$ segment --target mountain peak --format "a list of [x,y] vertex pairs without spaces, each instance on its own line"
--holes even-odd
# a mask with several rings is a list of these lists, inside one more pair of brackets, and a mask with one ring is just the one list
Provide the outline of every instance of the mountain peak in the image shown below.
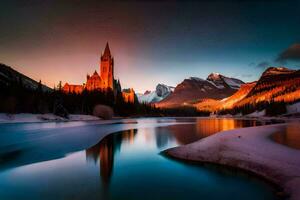
[[211,80],[209,81],[215,80],[219,80],[222,75],[220,73],[214,72],[210,74],[209,75],[207,78],[207,80]]
[[236,90],[240,88],[241,84],[245,83],[244,82],[238,79],[234,78],[230,78],[223,75],[219,73],[213,72],[207,77],[207,81],[211,82],[213,84],[218,88],[221,89],[228,88],[228,87]]
[[263,72],[262,77],[267,76],[274,75],[283,74],[287,74],[295,72],[295,70],[292,70],[285,67],[270,67],[268,68]]
[[158,102],[162,100],[168,96],[174,91],[174,87],[165,85],[166,84],[159,84],[156,86],[156,90],[154,91],[147,90],[144,94],[139,94],[138,97],[139,102],[144,103],[153,103]]

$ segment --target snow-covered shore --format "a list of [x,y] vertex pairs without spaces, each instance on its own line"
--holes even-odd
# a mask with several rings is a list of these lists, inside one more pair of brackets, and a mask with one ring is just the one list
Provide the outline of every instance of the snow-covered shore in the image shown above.
[[[289,195],[289,199],[294,200],[300,200],[300,150],[294,149],[288,147],[274,142],[270,139],[270,135],[276,131],[285,129],[288,124],[280,124],[278,125],[272,125],[257,127],[245,128],[226,131],[208,137],[188,145],[173,148],[165,151],[166,154],[173,157],[185,160],[197,161],[220,164],[239,168],[253,172],[282,187],[285,193]],[[291,124],[300,128],[300,124],[299,121]]]
[[98,117],[90,115],[79,115],[73,114],[69,115],[69,119],[63,118],[59,116],[50,113],[48,114],[34,114],[28,113],[12,114],[0,113],[0,123],[17,123],[36,122],[46,122],[65,121],[88,121],[101,120]]

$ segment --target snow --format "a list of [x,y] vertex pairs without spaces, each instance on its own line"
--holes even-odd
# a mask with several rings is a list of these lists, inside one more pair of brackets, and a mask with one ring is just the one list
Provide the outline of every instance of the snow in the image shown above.
[[174,91],[174,87],[165,85],[166,84],[159,84],[156,86],[156,90],[151,92],[142,94],[138,94],[138,101],[141,103],[154,103],[158,102],[162,100],[172,93]]
[[76,114],[72,114],[70,115],[69,116],[69,120],[74,121],[88,121],[99,120],[101,119],[97,117],[92,115],[88,115]]
[[207,77],[207,81],[208,81],[214,85],[218,88],[221,89],[225,88],[227,85],[233,89],[239,89],[243,83],[243,82],[237,79],[227,77],[215,72],[213,73],[212,73]]
[[66,119],[55,115],[50,113],[46,114],[34,114],[28,113],[12,114],[0,113],[0,123],[18,123],[33,122],[37,122],[56,121],[84,121],[99,120],[99,118],[94,116],[88,115],[69,115],[69,119]]
[[220,80],[220,74],[215,72],[211,73],[208,77],[208,79],[213,80]]
[[260,111],[256,111],[250,114],[246,115],[248,117],[262,117],[266,115],[266,111],[264,110]]
[[268,137],[273,133],[278,131],[287,129],[291,125],[300,128],[300,122],[298,121],[288,124],[272,125],[266,126],[246,128],[232,130],[219,133],[200,140],[194,143],[170,149],[166,151],[166,154],[170,156],[186,160],[214,163],[221,164],[244,169],[255,173],[281,186],[284,190],[284,192],[290,195],[290,200],[300,200],[300,192],[299,188],[300,184],[300,151],[274,142]]
[[217,85],[213,82],[209,80],[206,81],[208,82],[214,86],[219,89],[223,89],[226,88],[222,85]]
[[287,105],[287,114],[291,114],[300,113],[300,102],[297,103],[289,105]]
[[163,99],[162,97],[158,97],[155,91],[153,91],[149,93],[144,95],[144,94],[138,96],[138,101],[141,103],[148,103],[161,101]]
[[241,87],[241,83],[239,83],[235,81],[233,81],[235,80],[230,78],[224,77],[223,78],[227,85],[228,84],[231,88],[235,89],[239,89]]
[[271,67],[267,69],[262,75],[263,76],[275,75],[282,74],[287,74],[292,73],[296,70],[291,70],[287,68],[283,67]]

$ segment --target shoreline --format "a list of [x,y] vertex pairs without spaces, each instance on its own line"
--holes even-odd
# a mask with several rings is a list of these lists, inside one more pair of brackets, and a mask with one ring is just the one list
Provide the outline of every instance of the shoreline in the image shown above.
[[[213,157],[221,152],[213,150],[220,148],[226,149],[226,142],[230,144],[231,140],[244,140],[244,132],[249,132],[249,130],[254,130],[259,133],[245,135],[246,136],[252,136],[254,135],[263,136],[264,142],[267,141],[267,145],[271,144],[284,149],[289,152],[294,151],[293,149],[274,142],[269,139],[269,135],[273,133],[273,131],[288,124],[289,123],[284,124],[266,125],[254,127],[229,130],[213,135],[190,144],[165,150],[162,153],[173,159],[179,159],[193,163],[198,163],[218,165],[222,167],[236,169],[244,171],[252,176],[256,176],[266,181],[266,182],[274,184],[276,193],[277,194],[282,197],[286,197],[291,194],[283,184],[279,176],[278,180],[275,172],[275,179],[272,179],[272,173],[273,169],[267,169],[269,174],[265,175],[255,171],[257,168],[262,169],[263,173],[266,169],[262,166],[256,164],[258,163],[252,163],[244,159],[239,160],[240,156],[234,159],[227,156],[225,160],[219,157]],[[45,149],[46,154],[36,159],[44,161],[50,158],[56,158],[60,157],[54,154],[57,153],[57,147],[64,157],[68,152],[72,152],[76,149],[85,148],[86,146],[90,146],[93,141],[86,141],[86,145],[82,145],[82,140],[79,132],[83,131],[92,134],[91,136],[97,140],[101,139],[107,135],[116,132],[114,131],[132,128],[141,128],[134,119],[127,118],[126,122],[120,123],[120,121],[125,119],[102,120],[96,121],[95,125],[100,124],[104,125],[117,124],[118,127],[111,128],[107,127],[99,127],[98,135],[93,132],[89,131],[89,127],[78,127],[75,132],[72,130],[72,135],[68,133],[61,135],[56,134],[54,129],[48,131],[53,141],[47,141],[42,138],[37,139],[32,137],[33,144],[29,144],[21,138],[21,144],[16,150],[22,152],[23,154],[20,158],[21,164],[31,163],[30,159],[35,151],[38,149]],[[70,136],[72,137],[73,144],[64,150],[63,150],[52,144],[57,143],[57,141],[67,141]],[[201,150],[203,141],[206,141],[204,147],[204,153],[208,153],[208,157],[198,155]],[[295,191],[297,190],[297,186],[300,186],[300,170],[298,170]],[[295,150],[298,151],[297,166],[300,166],[300,150]],[[239,154],[241,149],[229,149],[226,150],[236,151],[234,155]],[[172,121],[165,124],[160,124],[155,126],[160,126],[173,125]],[[290,199],[297,199],[300,197],[300,193],[298,192],[297,196]],[[265,119],[258,119],[248,118],[248,120],[267,120]],[[213,155],[206,150],[212,150]],[[299,125],[300,120],[296,120],[297,124]],[[192,151],[188,150],[192,145]],[[244,150],[240,153],[244,156]],[[249,169],[250,165],[254,170]],[[142,127],[150,125],[144,124]],[[221,141],[216,140],[221,137]],[[204,119],[209,117],[200,117]],[[43,121],[47,123],[52,121]],[[39,135],[38,133],[31,136]],[[26,150],[30,147],[30,151]],[[285,162],[284,158],[281,162]],[[174,117],[167,117],[171,119]],[[34,163],[37,160],[33,160]],[[280,157],[278,160],[281,161]]]
[[275,193],[273,193],[281,199],[284,200],[288,199],[289,195],[290,194],[285,193],[283,187],[277,183],[265,177],[246,169],[218,163],[215,162],[199,161],[184,159],[173,156],[171,154],[167,154],[168,149],[165,150],[161,152],[161,156],[162,155],[169,159],[179,162],[185,163],[191,165],[202,166],[210,168],[216,168],[219,170],[230,170],[230,172],[242,173],[250,178],[258,179],[259,180],[269,185],[273,188]]
[[70,118],[68,119],[55,115],[51,113],[42,114],[24,113],[14,114],[0,113],[0,124],[11,123],[29,123],[48,122],[66,122],[85,121],[101,121],[103,120],[99,118],[91,115],[71,114],[70,113]]
[[270,117],[256,117],[238,116],[240,117],[234,116],[187,116],[183,117],[169,116],[142,116],[136,117],[138,116],[120,117],[114,117],[110,120],[105,120],[92,115],[78,114],[70,114],[69,119],[58,116],[51,113],[41,114],[26,113],[10,114],[4,113],[0,113],[0,124],[19,123],[41,123],[46,122],[44,123],[51,122],[71,122],[84,121],[88,122],[97,121],[107,121],[125,119],[129,119],[152,118],[171,118],[169,119],[176,118],[195,118],[218,119],[226,119],[249,120],[271,121],[275,120],[276,121],[287,122],[296,121],[300,120],[300,118],[284,117],[280,116]]
[[[185,161],[197,163],[205,163],[219,165],[246,171],[254,174],[279,187],[280,194],[283,189],[283,194],[279,195],[292,200],[300,199],[300,192],[298,189],[300,185],[300,150],[294,149],[274,142],[268,137],[275,131],[277,131],[285,127],[290,123],[285,124],[281,124],[244,128],[226,131],[213,135],[190,144],[165,150],[163,153],[167,156],[173,159],[179,159]],[[297,124],[299,126],[299,120]]]

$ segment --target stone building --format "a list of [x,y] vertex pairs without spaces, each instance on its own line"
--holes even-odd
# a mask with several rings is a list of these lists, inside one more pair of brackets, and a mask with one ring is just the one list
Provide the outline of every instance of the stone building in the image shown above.
[[[114,77],[114,59],[111,54],[109,46],[107,42],[104,52],[101,56],[99,66],[99,75],[95,69],[94,73],[91,75],[87,75],[86,83],[82,85],[76,85],[67,83],[63,86],[62,90],[67,93],[79,93],[83,92],[83,90],[93,91],[94,90],[100,90],[104,91],[109,89],[115,92],[115,95],[117,91],[121,92],[121,86],[119,80],[115,80]],[[122,95],[125,101],[128,102],[134,102],[134,99],[135,95],[133,89],[128,89],[130,90],[126,90],[122,91]]]

